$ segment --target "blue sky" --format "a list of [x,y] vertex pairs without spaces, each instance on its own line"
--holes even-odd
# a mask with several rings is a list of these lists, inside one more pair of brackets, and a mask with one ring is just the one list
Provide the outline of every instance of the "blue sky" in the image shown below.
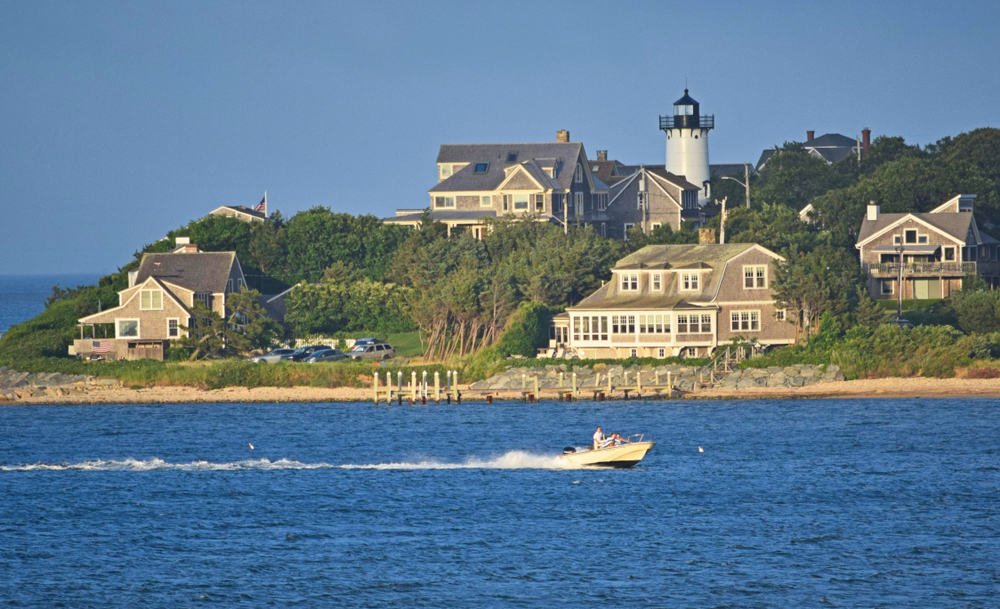
[[750,2],[229,2],[61,2],[0,0],[0,206],[0,274],[114,271],[143,246],[221,204],[254,205],[267,189],[270,206],[287,217],[316,205],[354,214],[391,215],[396,207],[426,207],[441,143],[551,141],[563,127],[593,156],[598,148],[627,163],[664,162],[664,138],[656,123],[687,85],[705,113],[717,116],[709,148],[712,163],[755,161],[763,148],[803,138],[807,129],[855,136],[864,127],[922,145],[978,127],[997,126],[1000,94],[998,24],[1000,11],[993,2]]

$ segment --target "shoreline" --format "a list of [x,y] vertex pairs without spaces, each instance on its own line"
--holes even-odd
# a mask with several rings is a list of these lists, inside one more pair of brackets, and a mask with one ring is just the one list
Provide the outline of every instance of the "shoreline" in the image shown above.
[[[156,386],[135,389],[108,385],[90,385],[61,391],[57,396],[48,391],[43,395],[20,396],[12,401],[0,402],[0,405],[141,404],[195,403],[275,403],[316,402],[373,403],[372,388],[339,387],[335,388],[309,387],[232,387],[208,390],[185,386]],[[650,389],[628,399],[659,400],[735,400],[853,398],[897,398],[1000,397],[1000,379],[894,377],[888,378],[824,382],[795,388],[707,388],[668,398]],[[487,394],[496,402],[523,402],[526,395],[521,391],[484,391],[470,390],[467,385],[460,388],[463,402],[486,402]],[[562,399],[561,393],[554,390],[541,390],[537,400],[557,401]],[[573,399],[577,401],[592,399],[591,391],[580,391]],[[608,401],[623,401],[625,395],[616,391]],[[403,404],[409,404],[404,395]]]

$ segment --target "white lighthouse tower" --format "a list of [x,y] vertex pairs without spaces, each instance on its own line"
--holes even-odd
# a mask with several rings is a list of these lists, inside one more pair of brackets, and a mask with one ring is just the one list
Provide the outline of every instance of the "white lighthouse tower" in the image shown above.
[[710,177],[708,155],[708,133],[714,126],[714,115],[700,116],[699,103],[688,95],[688,89],[684,89],[684,96],[673,103],[673,116],[659,116],[660,127],[666,134],[666,170],[676,175],[682,175],[690,182],[700,187],[698,203],[702,206],[710,200]]

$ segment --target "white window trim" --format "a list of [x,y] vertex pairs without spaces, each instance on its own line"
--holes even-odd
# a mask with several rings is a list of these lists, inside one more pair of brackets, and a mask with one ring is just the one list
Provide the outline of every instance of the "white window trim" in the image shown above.
[[[141,320],[138,318],[115,318],[115,338],[141,338]],[[129,322],[132,321],[136,322],[136,334],[133,336],[127,336],[120,334],[120,330],[121,322]]]
[[[767,289],[769,284],[769,273],[767,264],[754,264],[752,265],[743,265],[743,288],[749,290],[760,290]],[[754,285],[748,287],[746,284],[746,274],[748,269],[754,269],[753,282]],[[763,267],[764,272],[763,277],[763,286],[757,286],[757,276],[755,270]]]
[[631,272],[627,273],[623,272],[619,273],[620,277],[620,281],[619,283],[621,291],[635,292],[639,290],[639,275],[635,272]]
[[574,175],[574,183],[583,183],[583,169],[582,165],[578,163],[575,170]]
[[[165,322],[166,324],[166,329],[165,336],[168,338],[180,338],[182,330],[181,329],[180,318],[167,318]],[[177,335],[170,335],[170,323],[173,321],[177,322]]]
[[[694,271],[678,271],[678,291],[687,292],[696,292],[701,291],[701,273]],[[693,278],[694,287],[685,287],[685,277]]]
[[[159,289],[141,289],[139,296],[140,310],[144,311],[151,310],[163,310],[163,291]],[[159,307],[152,306],[153,302],[153,294],[157,293],[159,294]],[[150,306],[143,306],[143,294],[149,294]]]
[[[762,328],[760,310],[756,309],[742,309],[740,310],[734,310],[730,311],[730,332],[760,332]],[[742,328],[742,314],[748,314],[747,322],[752,327],[746,328]],[[734,323],[733,316],[738,314],[740,318],[736,323],[741,327],[733,328]],[[756,328],[753,329],[754,321],[756,321]]]
[[[434,209],[456,209],[456,197],[452,196],[437,196],[437,194],[434,198]],[[439,200],[444,201],[444,204],[439,204]],[[450,204],[447,203],[450,201]]]
[[662,273],[655,272],[650,274],[650,281],[651,291],[658,292],[663,292],[663,277]]

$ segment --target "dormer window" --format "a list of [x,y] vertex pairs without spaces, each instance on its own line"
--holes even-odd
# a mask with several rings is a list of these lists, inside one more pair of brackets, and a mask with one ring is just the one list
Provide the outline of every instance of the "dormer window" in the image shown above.
[[651,276],[651,289],[654,291],[662,291],[662,273],[653,273]]
[[440,179],[443,180],[451,176],[452,174],[452,164],[442,164],[440,167]]
[[679,289],[682,291],[698,291],[700,288],[700,275],[696,272],[682,272],[680,275]]
[[574,183],[583,183],[583,170],[582,165],[577,164],[575,169],[574,178]]
[[489,163],[476,163],[474,169],[474,173],[479,174],[483,174],[487,172],[489,167]]
[[514,152],[509,152],[507,156],[507,163],[516,163],[518,154],[515,150]]
[[638,291],[638,273],[621,273],[621,291]]

